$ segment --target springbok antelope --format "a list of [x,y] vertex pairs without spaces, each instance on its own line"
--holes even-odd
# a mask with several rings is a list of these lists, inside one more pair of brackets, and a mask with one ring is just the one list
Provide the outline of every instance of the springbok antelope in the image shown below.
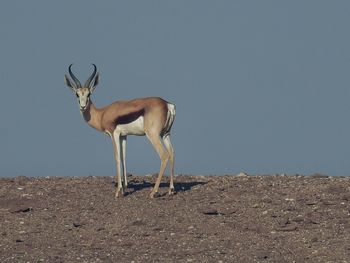
[[[92,127],[109,135],[112,140],[117,167],[117,174],[116,178],[117,182],[116,197],[124,196],[124,191],[127,186],[126,157],[126,149],[127,135],[135,135],[142,136],[146,135],[149,140],[159,155],[161,161],[160,170],[155,185],[150,194],[151,198],[157,195],[162,177],[166,168],[168,160],[170,161],[170,181],[169,194],[174,194],[174,150],[170,138],[170,131],[174,121],[175,115],[175,105],[158,97],[151,97],[135,99],[127,101],[118,101],[106,106],[102,108],[96,108],[90,97],[99,82],[99,75],[95,64],[92,64],[94,68],[93,72],[83,86],[72,72],[71,68],[73,64],[68,67],[70,78],[65,74],[65,84],[76,94],[80,108],[80,111],[85,121]],[[120,171],[123,170],[123,178]]]

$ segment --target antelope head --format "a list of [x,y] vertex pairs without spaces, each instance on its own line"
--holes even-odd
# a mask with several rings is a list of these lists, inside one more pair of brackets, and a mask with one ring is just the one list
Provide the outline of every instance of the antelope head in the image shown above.
[[66,74],[65,77],[65,82],[68,87],[75,93],[79,103],[80,109],[83,113],[88,107],[90,102],[90,96],[93,92],[99,81],[99,73],[97,72],[97,68],[95,64],[92,64],[94,68],[94,70],[83,86],[82,86],[80,82],[74,74],[72,73],[71,68],[73,64],[72,63],[69,67],[69,74],[71,78],[69,78]]

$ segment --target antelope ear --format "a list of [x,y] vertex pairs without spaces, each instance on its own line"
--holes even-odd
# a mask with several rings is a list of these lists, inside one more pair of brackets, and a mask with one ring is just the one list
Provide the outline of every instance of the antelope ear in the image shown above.
[[89,89],[90,87],[90,92],[92,93],[98,84],[99,82],[99,72],[97,72],[93,80],[91,81],[89,87],[90,85]]
[[70,78],[66,75],[64,75],[65,77],[65,82],[66,84],[71,90],[76,91],[76,89],[75,85],[71,82]]

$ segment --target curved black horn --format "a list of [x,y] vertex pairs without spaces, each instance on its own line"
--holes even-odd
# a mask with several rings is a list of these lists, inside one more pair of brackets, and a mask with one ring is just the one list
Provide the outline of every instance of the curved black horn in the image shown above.
[[71,68],[73,64],[72,63],[69,67],[69,73],[71,77],[75,83],[77,87],[77,88],[81,88],[82,87],[80,81],[76,78],[74,74],[72,73]]
[[96,65],[92,63],[93,67],[94,65],[94,70],[90,77],[89,77],[85,83],[84,87],[89,87],[91,83],[91,82],[94,78],[96,74],[97,70],[97,69]]

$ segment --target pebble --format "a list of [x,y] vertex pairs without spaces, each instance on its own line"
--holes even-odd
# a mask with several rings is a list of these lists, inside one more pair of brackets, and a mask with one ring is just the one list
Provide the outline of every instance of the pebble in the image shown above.
[[218,211],[216,209],[208,208],[209,209],[202,210],[202,213],[206,215],[219,215]]

